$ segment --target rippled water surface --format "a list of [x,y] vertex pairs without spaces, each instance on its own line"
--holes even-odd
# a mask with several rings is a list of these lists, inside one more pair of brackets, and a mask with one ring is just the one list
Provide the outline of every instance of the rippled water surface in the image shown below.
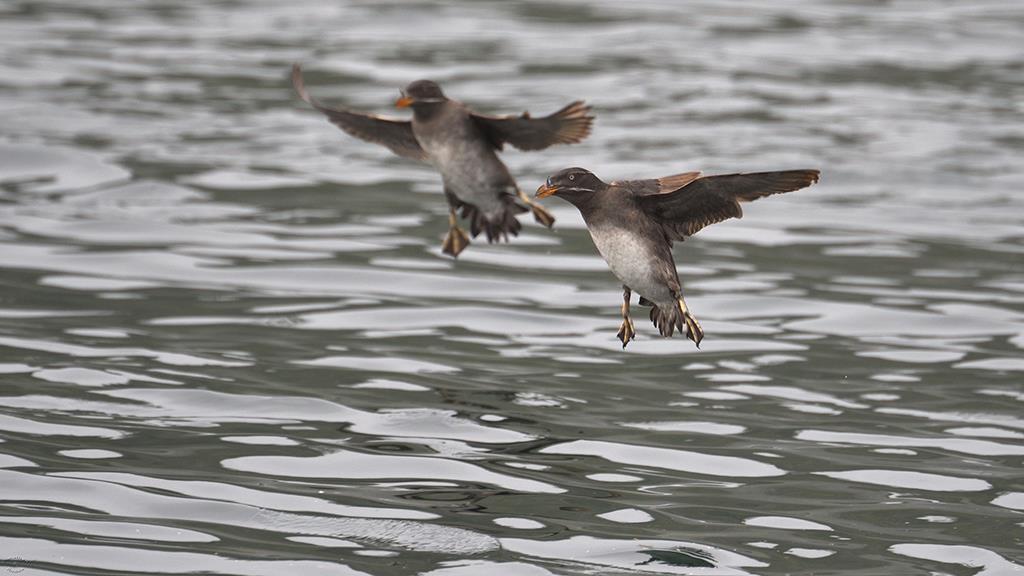
[[[7,0],[0,13],[0,574],[472,575],[617,574],[1024,574],[1024,7],[1014,1],[566,2],[416,2]],[[546,113],[575,98],[587,99],[598,118],[590,140],[540,153],[506,152],[504,158],[527,191],[556,169],[583,164],[607,179],[656,176],[700,168],[707,172],[814,167],[824,172],[817,187],[747,206],[745,219],[716,225],[675,249],[690,305],[708,332],[701,351],[684,339],[662,340],[636,306],[638,337],[624,353],[616,339],[620,293],[572,207],[553,198],[554,232],[524,220],[524,234],[508,246],[474,243],[457,263],[439,254],[446,214],[438,176],[429,169],[343,135],[295,98],[286,79],[292,61],[304,62],[312,92],[327,101],[384,113],[404,83],[428,76],[481,111]]]

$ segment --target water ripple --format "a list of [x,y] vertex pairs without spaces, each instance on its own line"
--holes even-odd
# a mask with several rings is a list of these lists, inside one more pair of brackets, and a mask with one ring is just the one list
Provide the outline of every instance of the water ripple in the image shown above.
[[707,475],[737,477],[767,477],[784,475],[786,472],[773,465],[744,458],[706,454],[682,450],[622,444],[609,442],[585,440],[579,440],[571,442],[553,445],[542,449],[540,453],[570,455],[597,456],[613,462],[682,471]]
[[[829,573],[838,574],[1020,573],[1019,536],[1024,277],[1020,274],[1023,199],[1021,7],[1006,0],[956,4],[794,2],[737,6],[697,0],[685,8],[658,0],[638,2],[214,2],[11,0],[0,4],[0,245],[0,566],[28,575],[54,573],[401,574],[463,575]],[[524,192],[564,166],[585,165],[607,179],[650,177],[699,168],[708,173],[822,167],[822,182],[807,190],[744,206],[745,218],[713,225],[674,250],[687,301],[708,333],[699,351],[686,339],[662,340],[634,303],[638,337],[625,351],[616,337],[621,291],[595,250],[578,210],[556,198],[545,202],[559,221],[551,231],[522,214],[523,232],[507,245],[475,241],[457,262],[439,253],[447,218],[442,183],[432,169],[340,133],[295,97],[286,75],[297,60],[325,102],[388,115],[397,88],[418,77],[439,79],[447,92],[487,114],[547,113],[579,97],[595,107],[595,133],[582,143],[531,153],[508,149],[501,155]]]

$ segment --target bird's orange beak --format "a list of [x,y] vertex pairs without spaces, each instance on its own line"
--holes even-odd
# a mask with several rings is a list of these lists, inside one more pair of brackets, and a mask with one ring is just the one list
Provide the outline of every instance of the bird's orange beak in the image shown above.
[[544,198],[553,195],[557,193],[559,189],[557,186],[553,186],[546,184],[540,186],[536,192],[535,197],[538,198]]
[[404,108],[409,107],[414,103],[413,99],[407,96],[403,95],[398,99],[397,99],[395,103],[395,107],[400,108]]

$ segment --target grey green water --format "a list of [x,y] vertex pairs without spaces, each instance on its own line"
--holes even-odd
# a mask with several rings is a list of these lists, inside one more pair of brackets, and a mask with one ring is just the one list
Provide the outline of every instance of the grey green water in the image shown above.
[[[470,575],[630,574],[1024,575],[1024,5],[1014,1],[546,2],[420,2],[4,0],[0,13],[0,574]],[[701,351],[682,339],[661,340],[636,306],[638,337],[624,353],[616,340],[620,292],[571,207],[553,198],[554,232],[526,221],[523,235],[510,245],[473,244],[457,263],[439,254],[446,209],[433,171],[341,134],[295,98],[286,80],[292,61],[304,62],[311,91],[322,99],[383,114],[405,82],[427,76],[482,111],[546,113],[578,97],[591,102],[598,117],[592,137],[580,145],[503,155],[525,190],[566,165],[584,165],[607,179],[657,176],[698,168],[707,172],[818,167],[824,176],[814,188],[748,205],[745,218],[709,228],[675,250],[690,305],[708,332]]]

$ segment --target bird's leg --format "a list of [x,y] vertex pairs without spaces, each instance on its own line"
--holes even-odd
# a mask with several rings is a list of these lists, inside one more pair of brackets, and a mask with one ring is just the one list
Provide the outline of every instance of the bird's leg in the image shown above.
[[625,349],[628,342],[634,339],[636,333],[634,325],[629,315],[631,292],[630,288],[624,285],[623,300],[621,311],[623,322],[617,335],[618,338],[622,341],[623,349]]
[[698,348],[704,336],[704,332],[697,320],[690,312],[681,294],[678,299],[678,305],[687,329],[687,337],[693,341]]
[[454,207],[450,207],[449,222],[449,230],[442,243],[442,252],[455,258],[470,244],[470,239],[466,234],[458,225],[456,212]]
[[518,196],[530,209],[536,221],[541,224],[549,228],[553,226],[555,219],[548,211],[528,197],[525,193],[517,189]]

